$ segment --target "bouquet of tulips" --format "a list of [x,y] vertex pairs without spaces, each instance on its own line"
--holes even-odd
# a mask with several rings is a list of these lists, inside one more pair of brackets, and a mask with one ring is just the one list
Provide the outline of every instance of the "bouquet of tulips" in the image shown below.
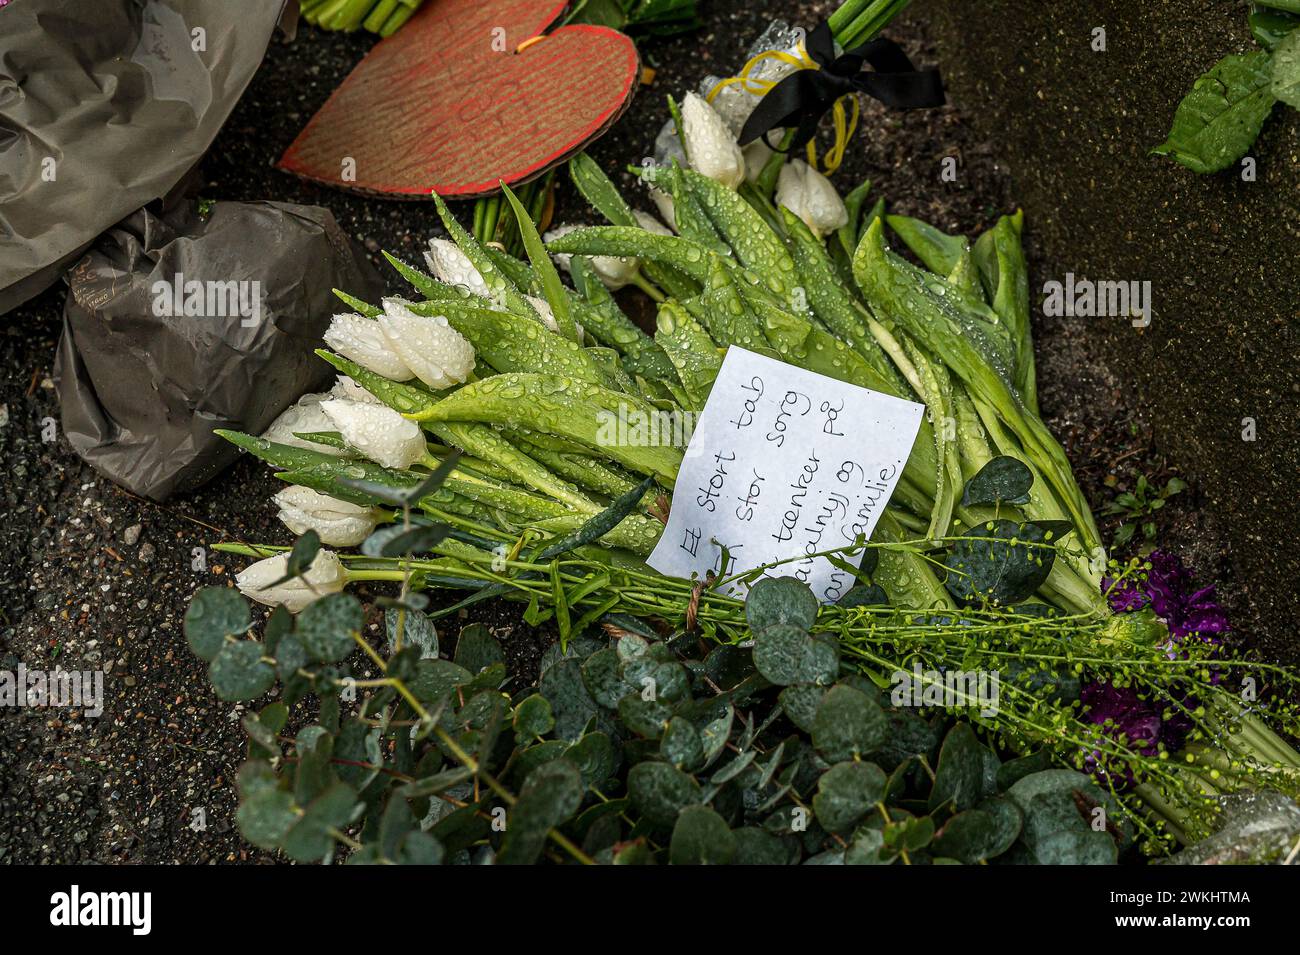
[[[564,640],[597,622],[629,615],[726,643],[751,639],[742,602],[723,594],[722,583],[781,574],[778,565],[729,576],[689,581],[662,576],[643,562],[663,531],[684,449],[680,444],[611,441],[610,415],[686,416],[703,408],[727,347],[739,346],[832,378],[924,403],[928,413],[897,488],[871,539],[830,557],[861,580],[841,603],[820,609],[815,630],[835,639],[845,662],[886,687],[895,672],[993,671],[1006,681],[998,711],[970,714],[995,743],[1017,752],[1039,751],[1093,775],[1113,792],[1156,848],[1212,831],[1223,795],[1246,787],[1300,792],[1300,757],[1262,721],[1254,689],[1294,692],[1294,677],[1168,625],[1128,596],[1139,590],[1148,567],[1108,562],[1092,515],[1061,447],[1037,413],[1021,215],[1004,217],[973,242],[868,203],[867,182],[843,196],[814,166],[773,151],[750,169],[723,115],[692,93],[675,113],[680,158],[637,169],[664,221],[633,207],[587,155],[569,163],[574,184],[609,225],[555,230],[544,241],[523,203],[505,186],[524,256],[479,240],[434,196],[450,238],[431,240],[422,270],[388,256],[418,295],[370,305],[339,293],[351,310],[334,317],[319,354],[341,373],[331,392],[304,397],[260,436],[223,432],[228,439],[275,466],[288,487],[275,497],[281,519],[300,539],[293,548],[224,544],[226,550],[263,558],[237,576],[245,595],[294,611],[355,581],[392,581],[411,610],[423,609],[430,589],[472,591],[440,614],[492,596],[519,599],[532,623],[553,618]],[[656,331],[650,336],[625,314],[611,292],[635,285],[657,302]],[[1175,738],[1132,729],[1116,700],[1139,704],[1179,731]],[[1270,716],[1294,733],[1294,712],[1275,701]],[[891,250],[886,229],[920,264]]]

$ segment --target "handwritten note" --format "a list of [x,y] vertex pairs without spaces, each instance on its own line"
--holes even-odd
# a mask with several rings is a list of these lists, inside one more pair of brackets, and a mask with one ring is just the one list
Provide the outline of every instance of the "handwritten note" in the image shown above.
[[[694,430],[677,480],[668,524],[648,563],[662,573],[683,578],[720,571],[724,545],[730,558],[729,575],[781,560],[791,561],[769,572],[774,576],[795,576],[808,584],[823,604],[838,601],[854,583],[853,576],[816,554],[850,546],[861,535],[869,538],[898,481],[917,434],[924,406],[816,374],[736,347],[730,348]],[[744,587],[731,584],[725,591],[743,597]],[[860,564],[861,552],[847,560]]]

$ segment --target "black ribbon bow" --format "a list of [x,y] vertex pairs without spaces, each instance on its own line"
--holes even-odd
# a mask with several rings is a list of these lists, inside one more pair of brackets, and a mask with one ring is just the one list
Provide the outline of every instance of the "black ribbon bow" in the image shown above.
[[[805,48],[820,69],[800,69],[780,81],[764,95],[745,123],[738,143],[744,146],[777,127],[796,127],[790,150],[799,150],[813,138],[820,120],[841,96],[854,92],[862,92],[893,108],[908,109],[943,105],[946,101],[942,81],[937,70],[918,71],[900,47],[888,39],[878,38],[835,57],[834,40],[828,24],[824,22],[807,35]],[[875,72],[860,72],[864,63],[870,64]]]

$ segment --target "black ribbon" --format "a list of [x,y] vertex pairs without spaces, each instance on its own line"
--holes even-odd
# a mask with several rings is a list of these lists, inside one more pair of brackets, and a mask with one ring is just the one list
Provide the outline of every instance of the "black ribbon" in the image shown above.
[[[839,98],[848,93],[861,92],[892,108],[907,109],[940,106],[946,102],[942,81],[937,70],[917,70],[898,44],[880,37],[835,57],[833,36],[827,23],[822,23],[806,37],[805,49],[820,69],[800,69],[780,81],[764,95],[744,125],[738,142],[743,146],[779,127],[794,127],[796,131],[789,149],[798,151],[814,137],[820,120]],[[862,72],[863,63],[869,64],[875,72]]]

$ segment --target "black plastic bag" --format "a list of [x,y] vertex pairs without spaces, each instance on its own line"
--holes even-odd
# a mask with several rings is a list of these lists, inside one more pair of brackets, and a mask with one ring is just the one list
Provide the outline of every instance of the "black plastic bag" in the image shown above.
[[0,315],[52,285],[98,234],[143,206],[168,194],[205,153],[259,66],[282,13],[291,27],[298,7],[280,0],[16,0],[0,8]]
[[344,309],[331,290],[337,288],[373,302],[382,292],[382,280],[324,208],[270,202],[217,202],[205,211],[191,200],[159,216],[143,209],[105,233],[72,269],[54,375],[62,408],[63,431],[79,455],[102,474],[138,494],[158,501],[205,483],[235,459],[238,450],[211,432],[218,427],[260,434],[281,411],[305,392],[317,389],[332,377],[332,369],[313,353],[333,313]]

